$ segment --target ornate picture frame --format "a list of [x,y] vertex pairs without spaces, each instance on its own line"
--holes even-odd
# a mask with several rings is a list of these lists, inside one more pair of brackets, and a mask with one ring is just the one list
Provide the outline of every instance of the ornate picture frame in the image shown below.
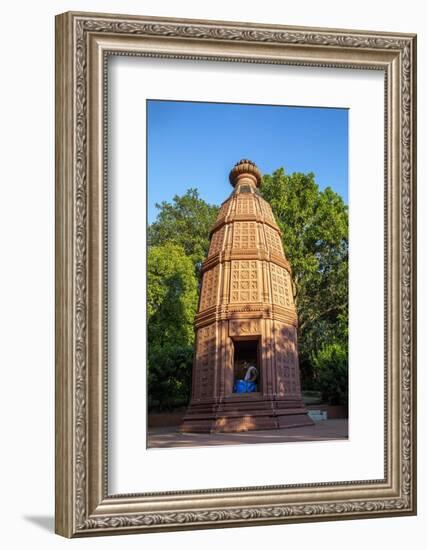
[[[411,34],[305,28],[216,21],[205,21],[69,12],[56,17],[56,510],[56,533],[68,537],[256,525],[296,522],[408,515],[416,514],[416,213],[416,36]],[[384,117],[385,123],[384,161],[385,165],[385,272],[386,302],[385,421],[384,479],[323,483],[116,495],[108,493],[107,401],[106,268],[107,86],[106,61],[110,55],[177,58],[218,61],[379,70],[385,73]]]

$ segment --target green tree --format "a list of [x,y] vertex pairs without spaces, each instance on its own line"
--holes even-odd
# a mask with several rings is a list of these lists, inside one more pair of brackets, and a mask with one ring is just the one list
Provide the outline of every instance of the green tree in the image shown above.
[[319,388],[322,393],[322,399],[332,405],[343,405],[347,406],[348,402],[348,352],[347,347],[337,343],[325,344],[321,349],[312,355],[312,361],[314,372]]
[[147,270],[148,374],[148,392],[151,400],[158,401],[160,408],[171,406],[178,401],[187,402],[190,390],[194,335],[193,324],[197,306],[198,290],[193,261],[186,255],[182,247],[172,243],[167,243],[160,246],[153,246],[148,249]]
[[284,251],[293,269],[294,295],[297,307],[299,323],[299,346],[302,380],[306,389],[315,389],[316,379],[313,370],[312,357],[324,346],[336,342],[347,350],[348,295],[348,209],[341,197],[329,187],[321,191],[315,181],[314,174],[293,173],[288,176],[282,167],[271,175],[264,176],[260,192],[270,204],[282,233]]
[[217,217],[218,207],[206,203],[199,195],[197,189],[189,189],[183,196],[174,196],[172,203],[165,201],[155,205],[160,210],[155,222],[148,227],[148,246],[155,246],[167,243],[173,243],[181,246],[194,265],[197,274],[199,277],[201,264],[207,255],[209,246],[209,232]]

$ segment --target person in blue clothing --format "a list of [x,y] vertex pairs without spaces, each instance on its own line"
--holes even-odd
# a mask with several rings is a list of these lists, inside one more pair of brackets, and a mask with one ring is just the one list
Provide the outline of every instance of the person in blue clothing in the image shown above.
[[257,368],[253,365],[249,365],[246,372],[244,379],[246,381],[255,383],[258,377],[258,373]]
[[253,365],[245,363],[244,368],[245,366],[246,370],[243,380],[241,379],[237,380],[234,387],[234,391],[237,393],[251,393],[257,391],[257,386],[256,382],[258,377],[258,372],[257,368]]

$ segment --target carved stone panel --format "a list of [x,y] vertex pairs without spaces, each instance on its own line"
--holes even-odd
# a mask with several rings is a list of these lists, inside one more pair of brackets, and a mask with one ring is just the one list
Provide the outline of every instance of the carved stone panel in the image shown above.
[[224,248],[225,227],[224,224],[221,228],[215,231],[212,236],[209,251],[209,256],[213,256],[215,254],[219,252]]
[[280,396],[299,396],[301,391],[300,386],[296,340],[296,329],[281,323],[275,323],[275,358],[277,382],[277,391]]
[[257,226],[256,222],[235,222],[233,225],[233,248],[246,250],[249,249],[255,249],[258,243],[257,238]]
[[261,321],[257,319],[254,320],[231,320],[229,323],[229,335],[232,336],[261,335]]
[[264,225],[264,229],[265,233],[267,248],[273,252],[283,256],[283,248],[281,239],[279,233],[274,229],[267,225]]
[[270,268],[271,284],[273,303],[285,307],[293,307],[293,297],[292,293],[290,276],[287,270],[273,263],[270,263]]
[[226,216],[229,212],[229,210],[231,202],[232,201],[228,200],[222,204],[219,210],[218,216],[217,218],[218,220]]
[[219,281],[218,278],[218,273],[219,267],[215,265],[214,267],[205,272],[203,276],[200,304],[200,311],[201,311],[215,305],[217,298]]
[[231,266],[230,303],[242,302],[244,303],[260,301],[260,280],[258,272],[258,261],[240,260],[233,260]]
[[245,195],[245,196],[238,195],[236,201],[236,214],[241,215],[255,215],[255,201],[253,196],[249,196]]
[[217,343],[216,334],[216,324],[214,323],[206,327],[200,328],[197,333],[196,354],[196,359],[194,373],[194,398],[198,399],[202,399],[210,397],[214,394],[214,383],[215,363]]
[[275,222],[274,216],[271,207],[264,199],[260,198],[259,201],[260,209],[266,220],[273,222]]

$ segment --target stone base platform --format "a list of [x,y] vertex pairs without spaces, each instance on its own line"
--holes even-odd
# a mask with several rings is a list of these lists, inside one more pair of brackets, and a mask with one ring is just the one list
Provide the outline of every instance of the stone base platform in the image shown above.
[[180,448],[232,445],[286,443],[297,443],[304,442],[348,440],[348,419],[334,419],[319,422],[309,426],[268,430],[255,430],[243,432],[225,433],[182,433],[174,426],[166,427],[148,428],[147,447],[151,449]]
[[180,433],[213,433],[244,432],[254,430],[270,430],[313,425],[313,420],[308,416],[307,411],[302,401],[290,398],[284,399],[268,400],[257,394],[239,394],[220,402],[191,403],[179,429]]

